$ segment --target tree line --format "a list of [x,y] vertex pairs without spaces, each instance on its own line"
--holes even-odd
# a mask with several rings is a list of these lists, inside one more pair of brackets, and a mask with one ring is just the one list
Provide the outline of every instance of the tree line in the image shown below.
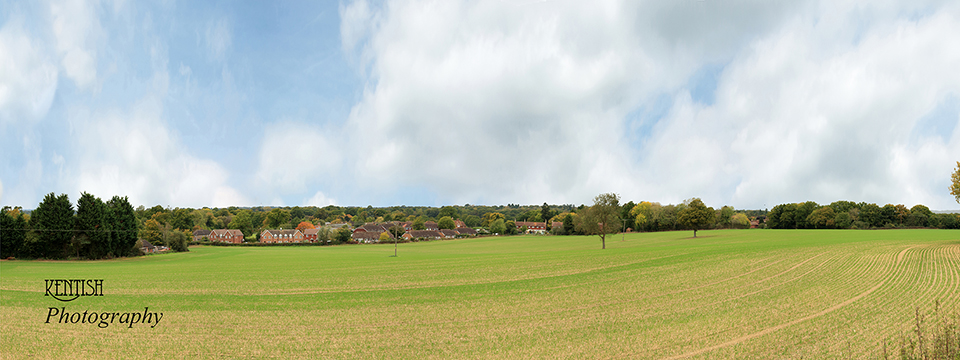
[[57,196],[52,193],[46,195],[37,208],[28,215],[19,208],[4,207],[0,213],[0,257],[5,258],[14,257],[56,259],[72,258],[100,259],[138,255],[140,250],[135,247],[138,236],[139,224],[132,207],[126,197],[115,196],[106,202],[90,194],[84,192],[78,201],[76,210],[65,193]]
[[[141,205],[133,210],[126,197],[117,196],[106,202],[84,191],[74,208],[66,194],[48,194],[34,211],[24,211],[19,207],[4,207],[0,214],[0,257],[11,257],[60,259],[70,257],[95,259],[126,256],[139,253],[133,246],[138,239],[179,251],[187,251],[194,229],[237,229],[243,232],[248,242],[256,242],[264,229],[302,229],[318,226],[318,239],[327,244],[351,243],[350,230],[325,227],[329,224],[348,224],[355,227],[371,222],[410,221],[415,230],[423,230],[426,222],[435,221],[441,229],[454,228],[454,220],[485,233],[511,235],[526,232],[525,226],[517,226],[517,222],[544,222],[549,232],[556,235],[579,235],[595,233],[596,229],[583,223],[582,215],[590,215],[591,206],[566,204],[519,205],[513,204],[494,206],[465,204],[436,207],[414,206],[371,207],[341,206],[332,205],[323,207],[307,206],[279,207],[171,208],[158,205],[148,208]],[[617,232],[629,229],[647,231],[679,230],[689,228],[679,216],[689,204],[666,205],[650,202],[620,204],[617,197],[617,220],[604,225],[604,232]],[[711,219],[718,219],[702,228],[749,227],[745,214],[726,206],[715,211]],[[553,228],[554,223],[563,224]]]
[[250,241],[256,241],[256,236],[266,229],[294,229],[305,223],[318,227],[325,224],[348,224],[354,227],[370,222],[410,221],[416,229],[422,229],[422,224],[428,221],[440,222],[446,218],[463,221],[465,225],[473,228],[488,227],[492,221],[487,214],[498,213],[506,221],[542,221],[544,215],[551,216],[561,212],[577,209],[572,205],[544,205],[550,210],[546,214],[542,210],[543,206],[530,205],[526,206],[515,205],[497,206],[473,205],[467,204],[438,207],[402,206],[383,207],[375,208],[371,206],[364,207],[331,205],[323,207],[307,206],[279,207],[240,207],[191,209],[187,208],[165,208],[158,205],[150,208],[138,207],[136,213],[141,222],[150,232],[147,237],[153,242],[165,228],[185,230],[208,229],[237,229],[242,231]]
[[[843,201],[837,201],[827,205],[820,205],[812,201],[776,205],[767,216],[766,227],[777,229],[851,229],[896,228],[910,227],[921,228],[960,229],[960,214],[934,213],[926,206],[919,204],[909,208],[902,204],[887,204],[882,207],[874,203]],[[958,161],[952,174],[948,188],[949,193],[960,203],[960,161]]]
[[736,212],[733,207],[725,206],[719,209],[708,207],[698,198],[692,198],[676,205],[662,205],[658,203],[645,201],[638,204],[631,201],[621,206],[619,194],[611,193],[603,193],[595,197],[593,206],[583,208],[576,213],[564,214],[562,229],[554,228],[551,232],[555,234],[598,235],[601,241],[601,247],[605,249],[606,235],[632,230],[647,231],[692,230],[694,238],[699,230],[723,228],[750,228],[750,220],[744,212]]
[[956,214],[933,213],[928,207],[919,204],[909,208],[901,204],[887,204],[882,206],[872,203],[845,201],[837,201],[827,205],[820,205],[812,201],[798,203],[791,203],[776,205],[768,214],[766,220],[766,227],[776,229],[860,229],[883,228],[904,228],[908,227],[923,228],[960,229],[960,215]]
[[[781,229],[933,227],[947,229],[960,229],[960,217],[956,214],[935,214],[925,206],[883,205],[839,201],[823,206],[811,201],[776,205],[769,213],[765,210],[736,210],[728,205],[717,209],[707,206],[697,197],[676,205],[645,201],[621,203],[618,195],[611,193],[601,194],[594,198],[594,205],[529,205],[509,204],[505,206],[457,205],[438,207],[397,206],[389,207],[296,206],[292,207],[166,208],[159,205],[133,209],[126,197],[115,196],[106,202],[83,191],[75,209],[66,194],[47,194],[35,210],[27,213],[19,207],[4,207],[0,213],[0,258],[17,257],[60,259],[70,257],[96,259],[136,255],[140,250],[134,245],[140,239],[178,251],[187,251],[192,231],[200,229],[240,229],[250,242],[255,242],[264,229],[321,227],[317,237],[330,243],[351,243],[349,229],[332,229],[326,224],[349,224],[355,227],[371,222],[410,221],[415,229],[423,229],[426,221],[437,221],[440,228],[452,228],[454,221],[462,221],[466,226],[497,234],[516,234],[528,230],[516,222],[544,222],[548,231],[555,235],[599,235],[604,248],[606,235],[623,231],[694,230],[725,228],[749,228],[753,219],[763,227]],[[950,192],[960,204],[960,161],[951,179]]]

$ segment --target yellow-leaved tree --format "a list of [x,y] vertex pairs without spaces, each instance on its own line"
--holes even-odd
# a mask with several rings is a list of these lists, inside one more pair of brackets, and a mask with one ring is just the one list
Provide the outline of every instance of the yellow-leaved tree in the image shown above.
[[960,204],[960,161],[957,162],[957,167],[952,175],[950,190],[952,195],[954,196],[956,201]]

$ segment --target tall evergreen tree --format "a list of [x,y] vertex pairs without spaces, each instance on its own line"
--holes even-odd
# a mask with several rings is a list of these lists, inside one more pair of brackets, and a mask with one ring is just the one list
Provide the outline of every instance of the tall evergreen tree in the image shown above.
[[37,254],[40,258],[61,259],[65,257],[69,249],[69,245],[73,235],[74,209],[66,193],[56,197],[52,192],[45,196],[43,200],[33,212],[30,223],[38,235]]
[[540,209],[541,218],[545,223],[547,229],[549,230],[552,225],[550,219],[555,215],[546,202],[544,202]]
[[126,256],[130,254],[135,246],[138,239],[139,227],[139,222],[136,216],[135,210],[129,202],[127,197],[115,196],[107,202],[107,206],[110,211],[111,222],[114,231],[113,233],[111,246],[112,252],[115,256]]
[[9,207],[4,207],[0,212],[0,258],[15,257],[20,257],[20,249],[25,240],[27,224],[22,212],[18,211],[20,209],[12,210]]
[[575,225],[573,217],[573,215],[569,213],[563,218],[563,223],[564,233],[568,235],[573,235],[575,230]]
[[72,251],[78,256],[82,255],[88,258],[97,259],[107,257],[110,252],[110,239],[111,235],[107,215],[108,209],[101,199],[89,193],[82,192],[77,204],[77,212],[75,222],[75,227],[76,231],[72,240]]

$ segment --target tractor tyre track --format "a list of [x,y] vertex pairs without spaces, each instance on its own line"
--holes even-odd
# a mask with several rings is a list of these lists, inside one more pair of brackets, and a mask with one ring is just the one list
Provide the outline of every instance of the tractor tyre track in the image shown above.
[[[886,285],[887,279],[884,279],[869,289],[851,298],[813,314],[809,315],[784,323],[726,341],[725,342],[675,356],[667,357],[664,359],[683,359],[702,354],[711,351],[735,345],[758,337],[763,336],[799,323],[826,315],[853,303],[860,299],[869,295]],[[907,251],[917,246],[915,246],[903,250],[897,255],[894,270],[902,263],[903,258]]]

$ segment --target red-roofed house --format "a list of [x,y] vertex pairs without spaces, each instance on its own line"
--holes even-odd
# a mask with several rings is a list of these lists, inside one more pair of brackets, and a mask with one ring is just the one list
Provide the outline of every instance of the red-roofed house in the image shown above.
[[316,242],[318,237],[318,233],[320,229],[319,227],[311,229],[306,229],[303,231],[304,239],[305,241],[312,242]]
[[261,234],[260,242],[267,243],[297,243],[304,242],[304,234],[298,230],[282,230],[266,229]]
[[[383,232],[361,231],[359,232],[354,232],[351,237],[354,240],[361,243],[375,243],[379,242],[379,238]],[[393,235],[385,231],[390,238],[393,238]]]
[[413,230],[407,233],[413,239],[421,239],[438,240],[443,237],[442,233],[436,230]]
[[198,242],[203,240],[203,238],[207,238],[207,240],[210,240],[209,236],[210,236],[211,231],[209,230],[203,229],[199,229],[194,231],[193,232],[193,241],[197,241]]
[[208,238],[210,241],[234,243],[238,244],[243,242],[244,236],[241,230],[235,229],[215,229],[217,230],[212,230]]
[[546,233],[546,222],[515,222],[517,228],[519,229],[525,226],[527,227],[526,233],[530,234],[531,233],[543,234]]
[[354,229],[353,233],[364,232],[371,232],[380,233],[388,230],[389,224],[372,223],[368,223]]

